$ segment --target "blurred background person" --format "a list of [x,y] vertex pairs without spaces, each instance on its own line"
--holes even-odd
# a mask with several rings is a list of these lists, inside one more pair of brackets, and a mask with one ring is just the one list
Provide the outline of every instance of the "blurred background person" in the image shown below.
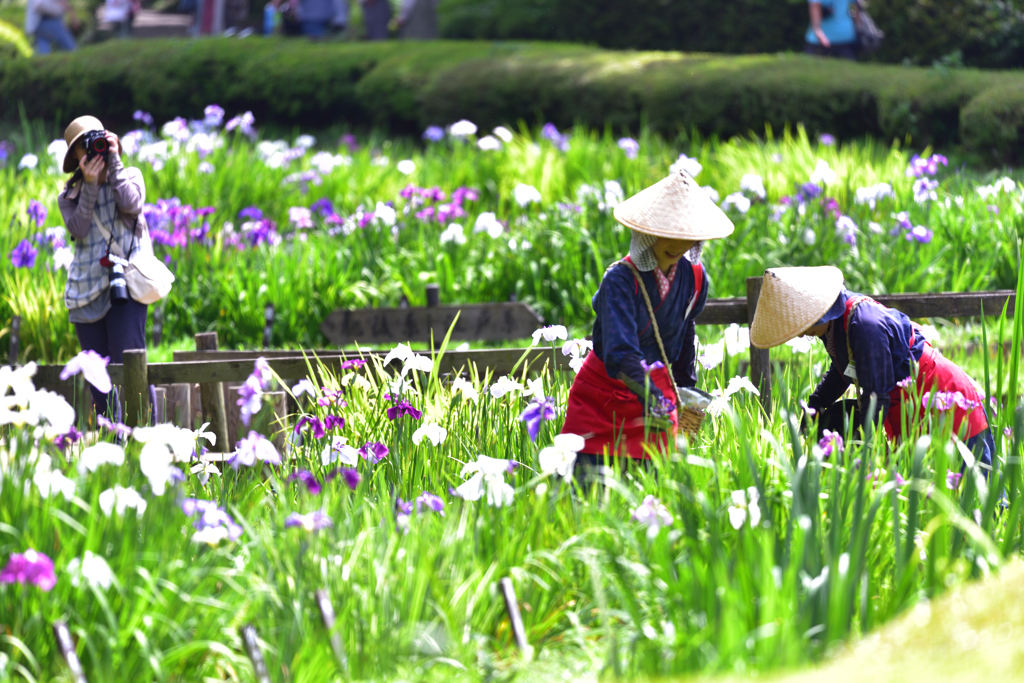
[[298,9],[299,13],[298,19],[301,27],[302,35],[312,39],[322,38],[327,34],[328,30],[336,15],[336,5],[335,0],[300,0]]
[[334,0],[334,15],[329,27],[330,33],[338,35],[343,34],[348,27],[349,19],[349,5],[347,0]]
[[389,36],[388,25],[392,17],[392,12],[389,0],[361,0],[365,27],[368,40],[386,40]]
[[76,28],[81,24],[76,13],[66,0],[28,0],[26,7],[25,22],[25,34],[33,40],[36,54],[49,54],[55,49],[71,51],[76,50],[76,43],[64,20],[65,14],[69,14],[72,26]]
[[818,56],[843,58],[853,60],[857,58],[858,42],[855,24],[850,11],[856,11],[856,4],[854,0],[810,0],[809,7],[810,25],[805,35],[805,53]]
[[401,39],[430,40],[437,39],[439,35],[437,8],[438,0],[404,0],[398,19],[399,35]]

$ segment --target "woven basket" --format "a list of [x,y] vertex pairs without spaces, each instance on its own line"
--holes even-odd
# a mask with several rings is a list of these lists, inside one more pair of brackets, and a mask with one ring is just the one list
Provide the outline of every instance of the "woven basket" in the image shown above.
[[[699,431],[706,413],[704,410],[692,405],[682,405],[677,412],[677,416],[679,427],[682,431],[691,436],[695,435]],[[693,388],[679,389],[676,391],[702,395],[709,402],[715,398],[712,395],[699,389]],[[682,397],[682,393],[680,393],[680,400]]]
[[684,407],[677,413],[679,429],[690,436],[694,436],[699,430],[705,416],[705,412],[692,407]]

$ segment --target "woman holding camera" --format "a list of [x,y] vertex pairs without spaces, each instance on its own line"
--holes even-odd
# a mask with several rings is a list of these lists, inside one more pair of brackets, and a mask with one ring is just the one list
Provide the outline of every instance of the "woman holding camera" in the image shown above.
[[[105,130],[100,120],[90,116],[76,118],[67,128],[64,137],[69,147],[63,162],[63,171],[73,174],[57,199],[68,231],[75,243],[74,259],[69,269],[65,293],[65,303],[82,349],[94,351],[114,363],[122,363],[124,349],[146,349],[145,329],[148,306],[130,299],[125,284],[122,265],[141,249],[151,249],[149,234],[142,211],[145,200],[145,183],[138,168],[125,168],[122,163],[118,136]],[[106,414],[108,410],[107,396],[91,386],[97,414]]]

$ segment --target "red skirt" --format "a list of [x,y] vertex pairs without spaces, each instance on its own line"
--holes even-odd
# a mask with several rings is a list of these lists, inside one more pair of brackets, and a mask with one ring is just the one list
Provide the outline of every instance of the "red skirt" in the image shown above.
[[[678,427],[677,413],[674,409],[670,414],[672,425],[671,431],[648,431],[645,438],[643,407],[635,394],[629,390],[623,382],[609,377],[605,365],[592,351],[587,357],[570,390],[563,433],[577,434],[586,440],[583,452],[598,455],[606,454],[642,459],[650,458],[648,450],[667,449],[670,436],[674,442]],[[659,368],[650,373],[651,380],[675,406],[675,392],[669,369]]]
[[[918,365],[918,374],[915,381],[914,392],[919,396],[928,391],[961,392],[967,400],[979,403],[977,408],[967,411],[957,406],[954,410],[954,433],[959,434],[962,423],[966,419],[968,424],[964,438],[970,438],[985,430],[989,426],[982,406],[983,398],[971,379],[962,368],[943,356],[930,345],[926,344]],[[910,404],[914,399],[906,389],[898,387],[890,393],[890,409],[884,423],[888,438],[900,437],[902,431],[904,406],[913,409]],[[918,406],[920,415],[923,419],[927,415],[923,406]],[[912,417],[908,415],[907,422],[911,423]]]

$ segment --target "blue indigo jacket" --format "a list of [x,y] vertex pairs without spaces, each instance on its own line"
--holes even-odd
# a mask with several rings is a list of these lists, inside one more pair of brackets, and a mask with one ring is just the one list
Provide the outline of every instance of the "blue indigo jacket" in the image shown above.
[[[615,378],[621,371],[643,387],[645,376],[641,361],[650,365],[662,359],[642,294],[631,270],[626,264],[618,263],[606,272],[592,303],[596,316],[592,336],[594,351],[604,364],[610,377]],[[710,281],[704,268],[701,293],[689,317],[684,319],[686,308],[695,290],[694,272],[689,262],[684,259],[680,262],[666,298],[661,299],[656,278],[653,272],[642,272],[641,279],[648,292],[674,379],[679,386],[691,387],[696,385],[696,369],[695,318],[703,309],[707,300]]]
[[[918,362],[924,349],[925,339],[920,330],[914,331],[908,317],[901,312],[875,303],[863,302],[852,312],[849,322],[849,336],[858,383],[862,391],[862,409],[866,408],[871,394],[875,393],[879,400],[886,400],[898,382],[910,377],[910,354]],[[841,316],[829,322],[821,339],[832,362],[825,376],[818,385],[808,401],[809,406],[818,410],[826,408],[838,399],[853,381],[843,374],[849,363],[849,354],[847,346],[847,333]],[[858,295],[845,290],[841,296],[848,298]],[[914,337],[913,348],[909,344],[912,333]]]

